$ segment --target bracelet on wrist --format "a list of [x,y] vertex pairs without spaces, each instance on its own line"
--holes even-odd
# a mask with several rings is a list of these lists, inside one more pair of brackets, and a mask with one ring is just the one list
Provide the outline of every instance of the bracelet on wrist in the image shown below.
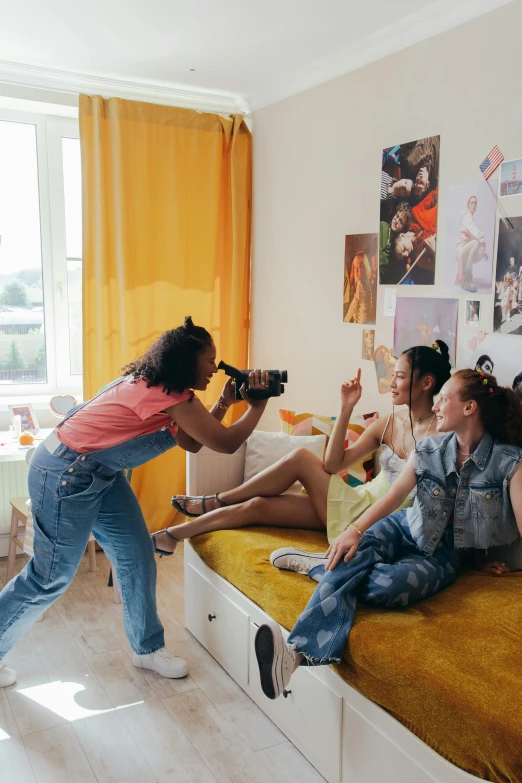
[[361,538],[365,532],[354,522],[353,521],[350,525],[350,527],[354,527],[358,533]]
[[225,401],[222,395],[216,402],[216,405],[223,410],[226,411],[228,410],[229,406]]

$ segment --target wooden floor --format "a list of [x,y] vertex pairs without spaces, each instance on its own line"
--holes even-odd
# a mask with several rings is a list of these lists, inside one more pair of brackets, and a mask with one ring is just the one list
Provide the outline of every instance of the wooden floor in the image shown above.
[[[88,572],[86,558],[69,590],[4,659],[18,671],[18,684],[0,691],[0,783],[147,783],[155,781],[174,783],[231,783],[317,783],[324,780],[191,635],[183,627],[183,563],[182,546],[174,557],[158,561],[158,607],[166,632],[166,645],[189,661],[190,676],[182,680],[168,680],[132,667],[130,649],[124,633],[120,606],[112,603],[112,590],[107,587],[108,563],[102,552],[97,554],[98,571]],[[6,559],[0,559],[0,587],[5,584]],[[27,560],[22,557],[16,560],[19,570]]]

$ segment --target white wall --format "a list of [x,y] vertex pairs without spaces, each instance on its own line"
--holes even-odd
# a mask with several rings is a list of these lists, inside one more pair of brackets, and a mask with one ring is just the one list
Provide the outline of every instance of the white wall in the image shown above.
[[[507,159],[522,157],[521,33],[522,29],[522,1],[517,1],[448,32],[330,82],[254,113],[254,220],[251,366],[288,368],[290,379],[285,396],[270,405],[261,422],[265,429],[279,429],[278,407],[329,414],[337,413],[340,384],[362,366],[364,394],[359,410],[391,410],[390,395],[378,395],[374,364],[360,361],[363,326],[342,323],[342,302],[345,234],[378,232],[381,151],[384,147],[433,135],[441,135],[436,286],[400,286],[398,296],[443,296],[446,190],[449,185],[480,179],[478,165],[496,143]],[[393,319],[382,315],[383,288],[379,286],[376,344],[393,345]],[[488,332],[492,327],[493,296],[482,296],[481,326]],[[510,214],[522,214],[522,196],[503,200]],[[522,358],[522,337],[512,337],[514,350]],[[463,325],[465,296],[461,296],[459,322]]]

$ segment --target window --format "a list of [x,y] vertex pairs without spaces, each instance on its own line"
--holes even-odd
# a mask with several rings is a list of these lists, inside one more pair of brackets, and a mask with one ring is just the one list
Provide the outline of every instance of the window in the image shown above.
[[26,114],[0,110],[0,397],[80,391],[82,384],[82,265],[81,170],[77,119]]

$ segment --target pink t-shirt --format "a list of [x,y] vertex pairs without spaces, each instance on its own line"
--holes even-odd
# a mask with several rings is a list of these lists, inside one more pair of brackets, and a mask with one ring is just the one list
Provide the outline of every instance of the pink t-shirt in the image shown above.
[[165,393],[160,385],[147,388],[146,382],[140,378],[134,383],[130,377],[99,395],[57,427],[56,433],[60,441],[70,448],[80,453],[87,453],[118,445],[138,436],[151,433],[166,426],[174,437],[178,427],[164,411],[175,404],[188,400],[194,395],[191,391]]

